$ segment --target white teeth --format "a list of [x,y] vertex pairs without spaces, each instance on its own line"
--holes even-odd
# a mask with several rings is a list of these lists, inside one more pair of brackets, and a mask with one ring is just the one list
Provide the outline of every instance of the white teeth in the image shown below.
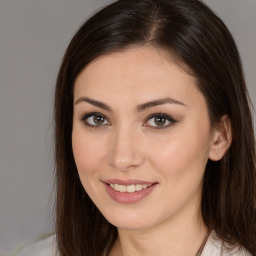
[[140,190],[145,189],[151,186],[152,184],[147,185],[145,184],[134,184],[126,186],[126,185],[113,184],[109,184],[110,186],[110,187],[119,192],[124,192],[133,193],[137,191],[142,191]]
[[127,192],[132,193],[136,191],[135,185],[128,185],[127,188]]
[[126,192],[127,191],[127,187],[124,185],[118,185],[118,191],[121,192]]
[[140,184],[136,184],[136,191],[138,191],[142,190],[142,187],[144,187]]

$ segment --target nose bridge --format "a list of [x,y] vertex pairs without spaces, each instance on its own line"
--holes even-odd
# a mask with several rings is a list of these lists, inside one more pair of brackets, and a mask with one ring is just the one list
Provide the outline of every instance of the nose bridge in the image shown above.
[[137,135],[136,129],[134,129],[126,123],[119,126],[115,129],[111,138],[111,142],[109,154],[109,162],[115,169],[123,171],[129,170],[138,166],[142,164],[143,158],[142,151],[139,150],[140,144],[140,137],[138,133]]

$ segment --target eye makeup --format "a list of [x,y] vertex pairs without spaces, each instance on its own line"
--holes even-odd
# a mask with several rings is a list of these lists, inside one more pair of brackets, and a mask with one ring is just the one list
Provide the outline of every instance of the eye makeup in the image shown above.
[[[171,116],[164,113],[154,113],[146,117],[142,125],[146,127],[152,128],[155,129],[165,129],[174,124],[178,122],[172,117]],[[86,114],[85,114],[80,118],[86,127],[93,128],[103,128],[101,127],[112,125],[109,121],[106,116],[98,112],[91,112]]]
[[163,129],[167,128],[172,125],[178,122],[172,117],[171,116],[164,113],[155,113],[148,116],[144,122],[143,126],[148,126],[155,129]]
[[104,115],[98,112],[91,112],[86,114],[81,117],[81,121],[85,124],[84,125],[90,128],[99,128],[106,125],[110,125],[110,123]]

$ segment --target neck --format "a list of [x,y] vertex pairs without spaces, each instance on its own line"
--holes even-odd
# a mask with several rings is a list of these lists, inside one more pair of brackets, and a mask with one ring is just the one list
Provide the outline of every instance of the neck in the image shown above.
[[195,256],[203,243],[208,232],[207,228],[204,223],[202,218],[201,211],[195,210],[192,215],[190,211],[189,215],[185,213],[176,217],[172,215],[172,218],[159,223],[151,227],[141,230],[132,230],[118,229],[118,237],[111,251],[109,256],[140,256],[144,255],[151,256],[156,255],[167,256],[171,255],[182,256]]

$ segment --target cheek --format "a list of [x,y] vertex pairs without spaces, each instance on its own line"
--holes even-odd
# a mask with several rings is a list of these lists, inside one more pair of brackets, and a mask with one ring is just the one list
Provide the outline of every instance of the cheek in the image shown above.
[[101,162],[102,154],[104,146],[102,145],[104,144],[102,140],[98,140],[96,136],[94,135],[86,136],[82,130],[82,132],[78,129],[74,129],[72,133],[72,147],[75,161],[80,177],[92,175],[95,171],[96,173],[97,168]]
[[102,165],[103,161],[105,148],[104,145],[104,140],[102,139],[98,140],[99,136],[96,135],[96,133],[87,134],[84,129],[75,129],[74,127],[72,134],[72,143],[73,153],[78,173],[81,182],[85,190],[92,200],[95,202],[98,200],[100,191],[97,188],[100,182],[98,178],[98,174],[100,170],[104,169]]
[[166,175],[170,174],[177,175],[181,174],[186,168],[189,163],[191,163],[191,159],[193,159],[194,152],[192,152],[190,148],[185,144],[180,141],[173,141],[171,142],[166,142],[160,147],[152,147],[152,149],[150,153],[151,157],[151,162],[154,167],[158,170],[166,174]]
[[190,129],[182,130],[176,133],[166,137],[158,141],[157,145],[151,146],[147,148],[150,148],[151,162],[155,167],[168,175],[178,175],[189,174],[195,172],[204,172],[205,166],[207,162],[208,158],[209,148],[209,134],[207,129],[200,129],[199,130],[197,126],[193,131],[191,126]]

